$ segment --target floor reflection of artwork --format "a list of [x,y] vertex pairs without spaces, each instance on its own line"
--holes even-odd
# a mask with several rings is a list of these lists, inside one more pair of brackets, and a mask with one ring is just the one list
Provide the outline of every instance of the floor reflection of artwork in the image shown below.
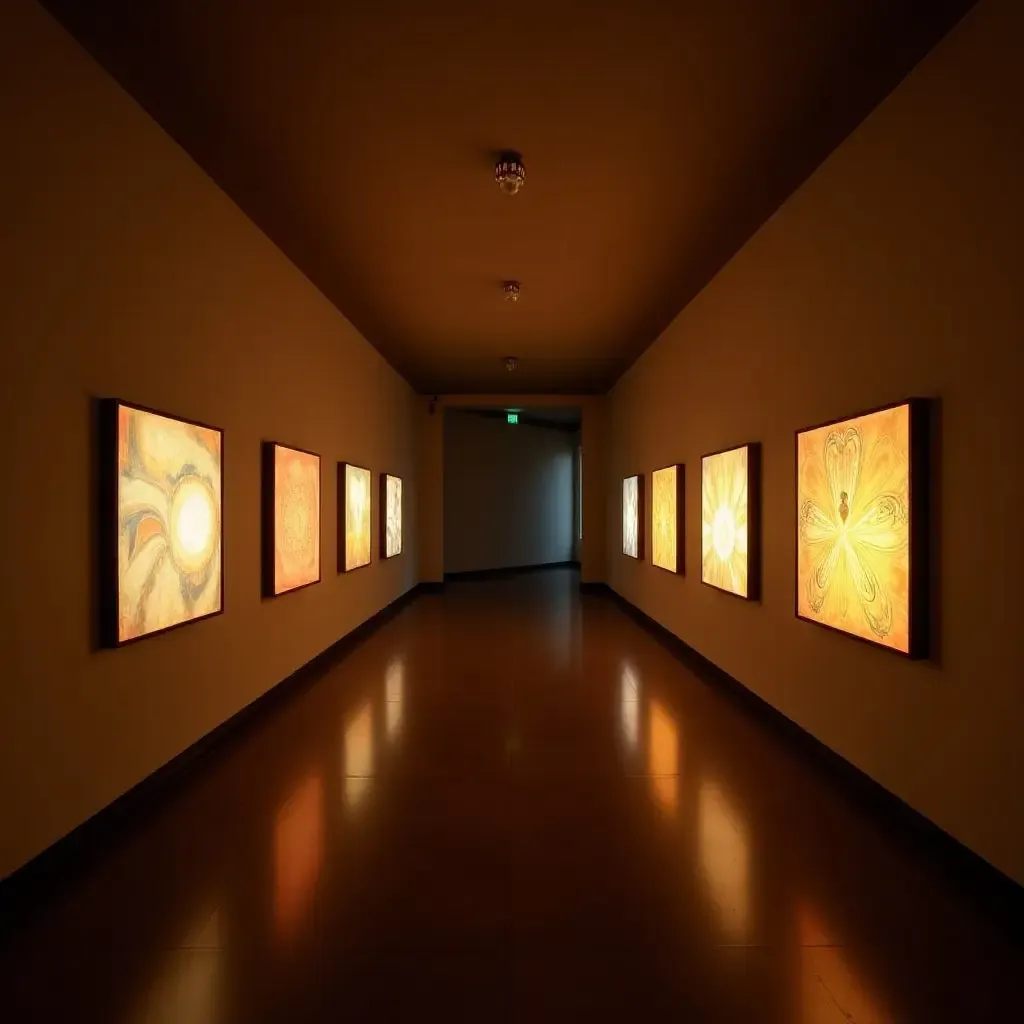
[[698,840],[702,876],[706,883],[708,896],[717,909],[721,929],[726,940],[731,943],[748,942],[750,929],[749,852],[746,833],[720,787],[714,783],[706,781],[701,785],[698,796]]
[[318,774],[306,777],[276,817],[274,836],[274,895],[275,927],[278,937],[287,940],[294,935],[312,900],[322,865],[324,852],[324,803],[322,778]]
[[683,465],[676,465],[657,470],[652,474],[652,541],[651,560],[653,565],[674,572],[682,572],[683,503],[682,498]]
[[371,470],[342,462],[339,476],[339,496],[344,493],[344,509],[343,536],[339,536],[339,551],[343,551],[343,560],[339,566],[339,571],[349,571],[369,564],[371,560]]
[[663,810],[670,813],[676,810],[678,799],[679,744],[678,729],[674,718],[660,701],[651,698],[649,705],[648,771],[655,800]]
[[642,557],[640,549],[640,528],[641,512],[640,505],[641,501],[640,494],[641,476],[624,477],[622,496],[622,521],[623,553],[629,557],[638,558]]
[[275,444],[273,448],[273,594],[279,594],[320,581],[320,458],[315,454]]
[[911,406],[905,404],[797,433],[797,615],[907,654],[911,650]]
[[117,534],[117,606],[115,643],[123,643],[222,611],[222,431],[119,403],[116,407]]
[[751,444],[706,456],[702,460],[701,498],[702,504],[702,581],[718,588],[745,598],[757,598],[756,562],[756,526],[753,521],[756,510],[757,493],[754,486],[756,449]]
[[402,550],[402,517],[403,487],[401,478],[385,474],[384,501],[385,512],[384,529],[385,544],[384,549],[384,557],[389,558],[400,554]]

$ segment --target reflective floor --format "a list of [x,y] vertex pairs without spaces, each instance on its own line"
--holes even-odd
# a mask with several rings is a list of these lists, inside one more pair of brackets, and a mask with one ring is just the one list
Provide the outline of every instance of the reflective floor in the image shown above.
[[1024,962],[937,875],[728,698],[702,683],[604,597],[578,596],[576,574],[563,570],[498,581],[449,584],[444,594],[419,598],[316,682],[260,721],[110,854],[0,957],[0,1020],[140,1022],[389,1021],[427,1014],[448,1021],[716,1021],[801,1024],[1024,1020]]

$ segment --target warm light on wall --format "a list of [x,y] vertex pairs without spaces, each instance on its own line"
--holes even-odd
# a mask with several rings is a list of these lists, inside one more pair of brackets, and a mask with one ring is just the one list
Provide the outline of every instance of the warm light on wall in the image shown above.
[[654,471],[652,475],[652,564],[672,572],[684,572],[684,465],[674,465]]
[[759,445],[751,444],[702,457],[701,491],[702,515],[702,582],[744,598],[758,599],[760,586],[759,515],[760,470]]

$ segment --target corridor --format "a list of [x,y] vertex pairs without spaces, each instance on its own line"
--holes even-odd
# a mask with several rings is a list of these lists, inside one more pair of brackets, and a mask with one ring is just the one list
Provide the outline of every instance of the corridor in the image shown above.
[[420,596],[350,653],[210,757],[197,777],[168,798],[0,954],[0,1018],[7,1021],[189,1022],[468,1020],[479,1021],[724,1021],[801,1024],[1017,1021],[1024,990],[1024,961],[926,864],[726,695],[701,681],[605,596],[579,595],[576,572],[557,570],[486,581],[449,583],[443,594]]

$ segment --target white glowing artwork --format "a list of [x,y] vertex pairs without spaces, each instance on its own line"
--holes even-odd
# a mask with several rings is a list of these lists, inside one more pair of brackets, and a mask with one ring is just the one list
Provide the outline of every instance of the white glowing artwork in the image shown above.
[[401,477],[384,474],[384,494],[383,498],[384,514],[383,532],[385,539],[383,557],[388,558],[399,555],[402,551],[403,531],[403,486]]
[[641,511],[641,482],[642,478],[638,475],[623,478],[622,493],[622,534],[623,554],[636,559],[642,558],[640,529],[642,516]]

